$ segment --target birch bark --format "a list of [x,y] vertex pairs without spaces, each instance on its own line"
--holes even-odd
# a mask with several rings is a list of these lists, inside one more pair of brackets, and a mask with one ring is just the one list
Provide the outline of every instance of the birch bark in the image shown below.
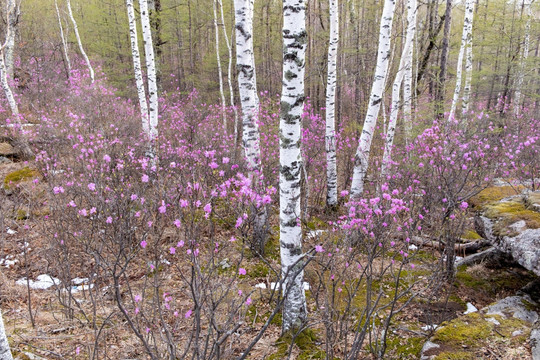
[[235,146],[236,144],[237,135],[238,127],[238,111],[235,105],[234,97],[234,93],[232,83],[232,62],[233,64],[232,48],[226,28],[225,23],[224,17],[223,4],[222,0],[217,0],[219,3],[221,19],[221,23],[223,30],[224,37],[229,57],[227,78],[229,90],[231,108],[232,106],[234,113],[234,124]]
[[5,328],[2,316],[1,309],[0,310],[0,360],[13,360]]
[[216,4],[217,0],[212,0],[213,14],[213,19],[215,34],[215,41],[216,55],[218,71],[219,86],[221,102],[222,108],[223,126],[225,130],[227,125],[226,122],[225,108],[226,106],[223,85],[223,78],[221,62],[220,54],[219,47],[220,49],[219,38],[219,30],[217,16]]
[[[462,80],[462,76],[463,58],[468,44],[472,44],[472,25],[474,12],[474,8],[475,0],[466,0],[466,6],[464,22],[460,49],[458,57],[457,67],[456,74],[456,86],[454,92],[453,99],[450,112],[448,117],[448,121],[453,120],[458,100],[461,90]],[[470,65],[472,70],[472,57]]]
[[17,32],[18,26],[18,21],[20,14],[20,0],[17,4],[15,0],[7,0],[8,13],[7,18],[8,23],[9,21],[10,32],[6,34],[5,59],[5,64],[8,78],[13,80],[14,76],[14,56],[15,40]]
[[408,22],[407,29],[407,37],[410,36],[414,41],[409,48],[409,51],[405,54],[406,58],[403,79],[403,116],[407,139],[411,137],[413,119],[412,118],[413,85],[413,55],[416,42],[417,4],[416,0],[410,0],[407,5],[407,18]]
[[89,70],[90,76],[92,83],[94,82],[94,70],[86,53],[83,47],[78,29],[78,27],[75,19],[73,15],[71,5],[71,1],[67,0],[67,4],[68,12],[69,16],[74,28],[74,32],[78,43],[79,49],[83,58],[85,61]]
[[151,143],[158,137],[158,95],[154,51],[151,32],[147,1],[145,0],[139,0],[139,7],[141,15],[141,21],[146,64],[147,70],[147,80],[149,96],[149,108],[148,112],[149,116],[148,132]]
[[367,111],[359,143],[355,157],[355,161],[351,186],[351,198],[355,199],[360,197],[363,191],[364,181],[368,168],[370,150],[376,123],[380,108],[384,86],[387,75],[388,65],[390,57],[390,43],[393,19],[396,1],[394,0],[385,0],[383,10],[380,26],[379,39],[379,46],[375,74]]
[[[234,4],[235,10],[236,46],[236,65],[238,76],[238,83],[242,113],[242,143],[245,157],[248,163],[251,179],[259,185],[261,169],[260,158],[260,139],[259,126],[257,120],[259,109],[259,100],[257,92],[256,79],[256,74],[253,51],[253,15],[254,9],[253,4],[254,0],[235,0]],[[258,247],[257,251],[264,254],[264,246],[266,239],[267,213],[266,208],[263,204],[259,209],[252,209],[257,212],[254,227],[254,242]]]
[[66,63],[68,79],[70,78],[71,70],[71,63],[69,58],[68,45],[64,32],[61,19],[60,12],[58,7],[57,0],[55,0],[55,7],[59,26],[64,56]]
[[399,110],[401,104],[400,99],[401,87],[406,71],[412,69],[412,52],[416,18],[416,10],[417,4],[416,0],[408,0],[407,5],[407,12],[408,23],[406,37],[396,77],[392,86],[392,97],[390,117],[386,133],[386,138],[382,165],[381,172],[381,176],[385,176],[387,171],[388,166],[391,160],[391,154]]
[[286,296],[283,309],[283,332],[300,329],[307,319],[307,311],[305,293],[303,288],[302,245],[302,233],[299,219],[301,215],[300,198],[302,161],[300,148],[301,138],[301,117],[303,110],[305,96],[304,89],[305,54],[307,42],[307,35],[305,23],[306,9],[306,2],[302,0],[283,0],[283,69],[280,122],[280,241],[281,264],[283,277],[283,292]]
[[327,167],[327,206],[331,208],[337,206],[337,174],[336,151],[335,126],[335,107],[336,95],[337,73],[337,60],[339,36],[339,16],[338,11],[339,9],[338,0],[330,0],[330,38],[328,52],[328,68],[327,81],[326,104],[326,134],[325,139]]
[[133,0],[126,0],[127,14],[128,18],[133,65],[140,108],[142,125],[142,129],[147,136],[151,138],[149,119],[148,103],[146,98],[146,94],[142,72],[138,43],[138,39],[136,21],[134,10]]
[[520,114],[522,104],[521,103],[521,88],[523,85],[524,76],[525,72],[525,64],[528,57],[529,50],[530,44],[530,34],[532,13],[531,12],[531,0],[524,0],[524,5],[526,9],[527,19],[525,30],[525,34],[523,50],[520,61],[518,76],[516,82],[516,89],[514,103],[514,115],[516,116]]

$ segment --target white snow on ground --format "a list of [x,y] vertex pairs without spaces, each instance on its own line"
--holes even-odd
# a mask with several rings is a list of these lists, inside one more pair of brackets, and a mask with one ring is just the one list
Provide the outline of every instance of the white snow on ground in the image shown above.
[[[30,279],[28,283],[31,289],[37,289],[42,290],[47,289],[55,285],[56,283],[56,285],[60,284],[60,280],[51,276],[51,275],[46,274],[42,274],[38,276],[36,281]],[[26,278],[22,278],[18,280],[17,279],[16,284],[26,286],[27,284],[27,280]]]

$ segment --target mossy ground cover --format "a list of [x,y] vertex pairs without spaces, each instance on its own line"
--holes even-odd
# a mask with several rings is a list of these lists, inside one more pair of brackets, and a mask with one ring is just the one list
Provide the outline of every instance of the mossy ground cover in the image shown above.
[[540,213],[528,208],[525,202],[520,196],[511,200],[485,205],[484,215],[490,219],[497,220],[493,228],[494,235],[504,236],[502,235],[513,236],[517,235],[516,231],[511,228],[511,225],[520,221],[524,221],[527,228],[530,229],[536,229],[540,228]]

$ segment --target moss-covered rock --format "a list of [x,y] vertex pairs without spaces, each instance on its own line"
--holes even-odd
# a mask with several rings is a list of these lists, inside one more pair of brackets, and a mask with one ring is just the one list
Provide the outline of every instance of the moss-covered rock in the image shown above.
[[37,170],[25,167],[21,169],[10,173],[5,177],[3,182],[5,187],[3,188],[8,189],[22,182],[30,180],[38,176]]

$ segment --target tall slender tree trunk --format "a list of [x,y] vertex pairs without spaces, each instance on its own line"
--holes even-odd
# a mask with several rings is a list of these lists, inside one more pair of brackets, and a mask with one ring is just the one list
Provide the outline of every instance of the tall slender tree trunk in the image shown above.
[[332,208],[337,205],[337,173],[336,150],[335,127],[335,109],[336,95],[337,73],[337,61],[339,37],[339,0],[330,0],[330,38],[328,50],[328,70],[327,79],[326,102],[326,134],[325,139],[327,167],[327,192],[326,201],[327,207]]
[[[392,97],[390,117],[386,133],[386,138],[382,165],[381,172],[381,176],[385,177],[388,166],[391,160],[391,154],[399,110],[401,104],[400,100],[401,86],[405,76],[408,70],[412,70],[412,56],[413,40],[415,31],[416,15],[416,0],[407,0],[407,15],[408,23],[405,41],[396,77],[392,86]],[[412,93],[409,87],[409,93],[405,92],[410,96]]]
[[[462,113],[464,118],[466,118],[468,113],[470,101],[471,93],[472,76],[473,68],[473,42],[472,31],[473,23],[473,19],[471,16],[471,20],[470,29],[468,34],[465,58],[465,82],[463,95],[462,102]],[[475,5],[473,1],[473,7]]]
[[223,4],[222,0],[217,0],[219,4],[220,10],[221,20],[221,24],[226,45],[228,52],[229,59],[227,72],[227,79],[228,83],[230,100],[230,104],[233,109],[234,113],[234,135],[235,141],[237,140],[238,122],[238,111],[235,105],[233,88],[232,81],[232,62],[233,64],[232,48],[227,31],[224,18]]
[[155,63],[154,54],[148,9],[146,0],[139,0],[139,6],[140,10],[143,39],[145,53],[147,80],[149,96],[149,108],[148,112],[149,116],[149,124],[148,133],[150,141],[152,142],[158,137],[158,94]]
[[[460,93],[461,93],[463,60],[466,50],[472,45],[472,30],[475,0],[466,0],[465,16],[464,20],[461,43],[457,64],[456,77],[456,84],[448,120],[452,121],[455,115],[456,108]],[[472,71],[472,53],[469,53],[470,59],[467,59],[467,65],[469,65],[469,71]],[[469,87],[470,89],[470,82]]]
[[69,55],[68,45],[66,37],[65,37],[61,18],[60,13],[57,2],[57,0],[55,0],[55,7],[59,26],[64,56],[65,61],[66,65],[67,78],[69,79],[71,76],[71,64],[70,60]]
[[215,33],[215,43],[217,64],[220,95],[222,109],[223,125],[225,131],[227,128],[226,115],[225,111],[226,105],[223,84],[223,77],[222,70],[220,53],[219,34],[218,19],[217,15],[216,2],[219,0],[212,0],[213,14],[213,21]]
[[148,105],[141,66],[136,22],[133,3],[133,0],[126,0],[126,3],[128,18],[132,56],[135,78],[141,115],[142,129],[147,136],[151,137],[150,131],[149,116]]
[[[247,160],[250,171],[250,177],[257,187],[261,185],[260,138],[258,121],[259,109],[259,100],[257,92],[256,75],[253,51],[253,15],[254,11],[253,0],[235,0],[234,3],[235,10],[236,32],[236,64],[238,76],[238,83],[242,112],[242,125],[243,130],[242,141],[245,157]],[[258,208],[253,209],[256,213],[254,229],[254,243],[259,248],[255,249],[260,253],[264,253],[264,246],[266,241],[267,225],[267,213],[265,205],[262,205]]]
[[74,18],[71,6],[71,1],[67,0],[67,4],[68,12],[70,19],[73,25],[74,31],[81,54],[86,63],[89,70],[90,76],[92,83],[94,82],[94,70],[86,53],[83,47],[75,18]]
[[440,65],[435,102],[436,117],[439,119],[444,119],[445,95],[446,76],[447,68],[448,57],[449,47],[449,43],[451,24],[451,20],[452,0],[446,0],[445,18],[444,27]]
[[163,46],[166,42],[163,41],[162,34],[162,24],[161,11],[162,9],[161,0],[148,0],[148,15],[149,13],[151,31],[155,57],[154,59],[156,71],[156,82],[158,90],[161,89],[162,79],[162,68],[161,64],[163,60]]
[[14,57],[15,39],[18,31],[18,27],[20,12],[20,0],[17,4],[16,0],[7,0],[7,6],[9,10],[7,19],[5,20],[9,22],[10,31],[6,39],[5,54],[5,63],[7,74],[10,80],[14,78]]
[[407,139],[411,138],[412,128],[412,112],[413,90],[413,64],[414,44],[413,39],[416,39],[417,0],[409,0],[407,3],[407,22],[408,20],[407,28],[406,39],[410,37],[411,43],[408,48],[408,52],[403,54],[406,58],[403,71],[403,108],[404,106],[403,116]]
[[282,274],[284,278],[283,294],[286,296],[283,309],[283,332],[301,329],[307,318],[307,307],[303,285],[302,242],[302,231],[299,219],[301,215],[301,180],[302,162],[300,145],[301,141],[301,118],[303,111],[305,95],[304,83],[305,55],[307,42],[306,21],[306,2],[302,0],[283,0],[283,64],[280,124],[280,244]]
[[386,79],[387,75],[391,49],[391,34],[396,0],[385,0],[381,19],[379,37],[379,44],[376,69],[367,111],[363,127],[355,157],[353,176],[351,187],[351,197],[355,199],[359,198],[363,192],[364,182],[368,168],[371,145],[379,112]]
[[5,328],[2,316],[1,309],[0,310],[0,360],[13,360]]
[[514,112],[515,116],[519,115],[522,106],[521,99],[521,87],[523,86],[524,74],[525,76],[526,63],[528,56],[530,44],[530,33],[532,13],[531,12],[531,5],[530,0],[524,0],[524,5],[527,18],[525,29],[524,43],[520,61],[519,69],[515,88],[516,88],[514,102]]

